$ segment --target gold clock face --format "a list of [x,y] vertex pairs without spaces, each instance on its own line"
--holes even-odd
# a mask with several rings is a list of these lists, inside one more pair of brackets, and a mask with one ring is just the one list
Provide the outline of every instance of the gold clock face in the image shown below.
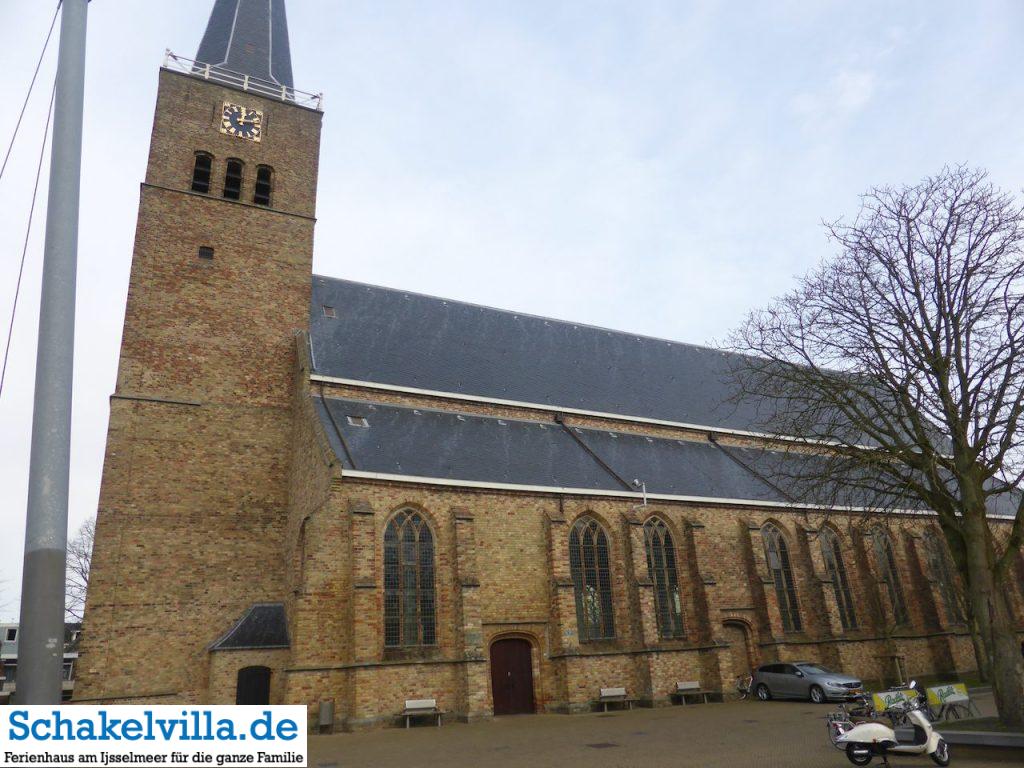
[[228,102],[224,102],[223,107],[220,130],[222,133],[257,142],[261,141],[263,113],[259,110],[249,108]]

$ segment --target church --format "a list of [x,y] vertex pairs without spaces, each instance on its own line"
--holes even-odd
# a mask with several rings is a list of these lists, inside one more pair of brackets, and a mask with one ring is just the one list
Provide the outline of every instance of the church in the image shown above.
[[[670,705],[682,680],[728,697],[756,665],[774,661],[815,661],[871,681],[956,673],[977,668],[952,564],[932,517],[923,511],[880,520],[858,507],[829,508],[792,499],[761,468],[774,447],[758,421],[759,403],[723,404],[731,357],[722,351],[312,274],[322,99],[294,88],[284,0],[216,0],[194,60],[169,55],[160,73],[148,164],[142,184],[119,366],[113,395],[75,700],[94,703],[287,703],[308,705],[312,726],[325,706],[337,731],[395,724],[406,699],[434,699],[446,719],[467,721],[513,713],[593,711],[602,688],[619,687],[644,707]],[[1013,596],[1024,631],[1024,592]]]

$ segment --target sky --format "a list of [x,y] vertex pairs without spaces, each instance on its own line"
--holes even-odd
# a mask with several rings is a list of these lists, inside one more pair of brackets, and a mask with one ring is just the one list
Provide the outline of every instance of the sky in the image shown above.
[[[792,287],[799,275],[833,253],[820,222],[857,215],[859,195],[872,186],[913,183],[951,163],[987,168],[996,184],[1019,194],[1024,176],[1024,99],[1022,94],[1024,2],[987,0],[706,2],[513,0],[509,1],[289,0],[287,5],[296,88],[325,95],[314,266],[317,273],[694,343],[718,342],[752,310]],[[137,208],[163,51],[194,57],[213,0],[93,0],[89,8],[70,501],[71,534],[96,511],[109,406],[115,378]],[[19,602],[47,176],[44,168],[0,407],[0,620],[16,618]],[[0,341],[6,336],[56,57],[56,32],[0,187]],[[55,0],[0,0],[0,151],[5,151],[53,12]]]

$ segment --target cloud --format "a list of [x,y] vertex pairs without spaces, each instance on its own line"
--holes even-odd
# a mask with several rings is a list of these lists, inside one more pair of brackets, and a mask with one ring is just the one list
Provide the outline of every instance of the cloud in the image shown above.
[[859,111],[868,104],[875,90],[875,74],[869,71],[843,70],[836,74],[832,81],[831,86],[837,108],[840,112],[848,115]]
[[826,83],[816,90],[801,92],[792,99],[792,109],[802,121],[805,128],[820,130],[857,115],[868,106],[876,90],[876,73],[870,70],[844,68],[835,73]]

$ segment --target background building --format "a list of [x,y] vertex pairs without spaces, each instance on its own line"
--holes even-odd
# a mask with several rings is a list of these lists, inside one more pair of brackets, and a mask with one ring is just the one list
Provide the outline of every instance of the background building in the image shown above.
[[[0,704],[8,704],[16,702],[18,659],[18,643],[19,623],[0,623]],[[65,623],[62,683],[62,700],[71,700],[74,689],[76,668],[81,631],[81,622]]]

